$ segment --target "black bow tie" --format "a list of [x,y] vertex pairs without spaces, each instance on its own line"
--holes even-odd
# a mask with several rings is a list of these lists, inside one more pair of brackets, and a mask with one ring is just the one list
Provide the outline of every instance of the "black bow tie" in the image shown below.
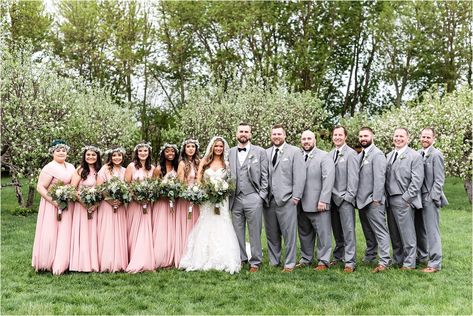
[[244,151],[248,150],[245,148],[238,148],[238,152]]

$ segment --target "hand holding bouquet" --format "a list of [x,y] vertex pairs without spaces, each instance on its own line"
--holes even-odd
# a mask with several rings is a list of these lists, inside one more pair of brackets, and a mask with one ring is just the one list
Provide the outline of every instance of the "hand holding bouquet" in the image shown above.
[[192,219],[193,209],[193,204],[198,205],[202,203],[208,199],[208,197],[206,193],[202,187],[197,184],[196,184],[188,186],[184,186],[183,189],[180,193],[180,197],[187,201],[191,202],[190,203],[188,210],[188,219]]
[[177,197],[179,197],[180,191],[182,190],[182,186],[181,182],[179,182],[177,178],[173,176],[169,176],[171,177],[164,178],[161,182],[160,187],[160,196],[168,199],[169,200],[170,212],[174,212],[174,202]]
[[88,219],[92,219],[92,215],[94,210],[96,206],[103,198],[101,193],[97,188],[93,187],[85,186],[81,186],[79,192],[79,197],[80,201],[84,204],[87,209]]
[[62,216],[62,212],[66,210],[69,202],[75,202],[77,199],[76,191],[74,187],[70,185],[66,185],[62,182],[58,182],[49,189],[48,194],[59,206],[57,210],[57,220],[61,222]]
[[142,205],[143,214],[147,213],[148,204],[153,201],[154,190],[152,181],[146,180],[144,180],[140,182],[133,182],[131,185],[131,189],[132,195],[134,200]]
[[[123,204],[127,204],[131,202],[132,198],[131,194],[128,187],[126,183],[117,177],[112,177],[110,180],[104,183],[97,188],[101,192],[104,197],[105,201],[117,201]],[[113,203],[113,209],[114,213],[118,210],[119,205]]]

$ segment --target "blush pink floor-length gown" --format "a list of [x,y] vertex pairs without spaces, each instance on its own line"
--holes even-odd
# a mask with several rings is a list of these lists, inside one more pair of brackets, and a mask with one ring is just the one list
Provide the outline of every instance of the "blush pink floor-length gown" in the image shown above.
[[[39,207],[34,241],[32,255],[32,266],[37,271],[51,271],[56,275],[64,273],[69,267],[70,246],[73,211],[73,203],[69,203],[69,207],[63,212],[61,221],[57,221],[57,208],[52,204],[43,198],[41,198]],[[75,171],[74,165],[68,163],[62,164],[52,161],[45,166],[41,171],[39,178],[39,183],[47,181],[48,176],[53,177],[52,181],[47,185],[48,189],[54,184],[60,181],[65,184],[69,184]]]
[[[142,205],[134,201],[128,205],[127,212],[128,249],[129,251],[129,263],[125,272],[134,273],[145,271],[151,271],[155,269],[155,264],[153,248],[152,217],[152,205],[148,205],[146,215],[143,211]],[[144,170],[144,168],[134,169],[132,176],[132,181],[141,181],[152,176],[154,168],[153,166],[152,169],[148,171]]]
[[[102,201],[99,207],[97,220],[98,250],[98,255],[100,272],[116,272],[123,271],[127,268],[128,262],[127,226],[126,209],[124,205],[119,206],[114,213],[113,207],[107,201]],[[105,165],[99,172],[97,176],[105,182],[109,181],[112,177],[116,177],[124,181],[125,168],[121,167],[119,172],[113,171],[113,175],[110,171],[109,166]]]

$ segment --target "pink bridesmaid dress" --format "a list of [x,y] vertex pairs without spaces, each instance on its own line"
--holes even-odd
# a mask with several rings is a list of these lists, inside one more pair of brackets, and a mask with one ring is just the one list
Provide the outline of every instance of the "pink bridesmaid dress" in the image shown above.
[[[108,202],[102,201],[99,207],[97,216],[98,254],[100,272],[114,272],[123,271],[127,268],[128,262],[127,227],[126,208],[122,205],[114,212],[113,208]],[[119,172],[110,173],[110,168],[106,165],[99,171],[98,176],[105,182],[109,181],[112,177],[117,177],[124,181],[125,168],[122,166]]]
[[[188,201],[181,199],[177,202],[176,209],[176,223],[175,221],[176,229],[175,227],[176,235],[176,243],[174,255],[174,262],[176,267],[178,267],[185,250],[187,244],[187,240],[190,233],[194,227],[197,221],[200,214],[199,207],[196,205],[193,206],[192,216],[189,220],[188,215],[188,211],[190,204]],[[196,171],[192,164],[191,169],[188,176],[187,181],[187,185],[193,185],[196,180]]]
[[[92,219],[88,219],[87,209],[78,202],[76,202],[74,208],[74,213],[72,225],[71,250],[69,271],[88,272],[99,272],[97,228],[97,212],[93,212]],[[83,186],[92,187],[96,185],[96,172],[92,170],[91,171],[86,179],[79,182],[78,190]]]
[[[176,223],[176,205],[173,212],[170,211],[169,200],[161,198],[155,204],[153,208],[153,231],[154,253],[156,268],[165,268],[173,266],[174,262],[174,256],[176,240],[175,221]],[[176,177],[176,172],[173,170],[165,175],[164,179],[172,176]]]
[[[73,212],[73,203],[70,203],[68,209],[63,212],[61,221],[57,221],[57,208],[45,199],[41,197],[38,213],[32,256],[32,265],[35,271],[51,271],[56,275],[64,273],[69,267],[70,246]],[[39,182],[43,182],[49,176],[54,177],[47,188],[49,189],[54,184],[61,181],[65,184],[69,184],[75,169],[73,165],[67,162],[63,165],[53,161],[45,166],[41,171],[39,178]]]
[[[148,211],[145,215],[142,209],[142,205],[133,201],[128,205],[127,212],[128,245],[129,255],[129,263],[125,272],[134,273],[145,271],[151,271],[155,269],[155,263],[153,251],[152,226],[152,205],[148,206]],[[150,178],[153,173],[154,167],[149,171],[144,170],[144,168],[134,169],[132,176],[132,181],[140,181],[146,178]]]

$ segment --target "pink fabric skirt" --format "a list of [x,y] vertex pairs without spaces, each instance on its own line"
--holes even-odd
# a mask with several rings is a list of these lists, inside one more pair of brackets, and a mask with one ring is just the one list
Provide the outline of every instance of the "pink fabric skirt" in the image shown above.
[[100,272],[113,272],[124,271],[128,264],[127,224],[126,215],[126,210],[125,206],[121,206],[114,212],[113,207],[108,203],[104,201],[99,206],[97,222],[98,248],[98,256]]
[[72,224],[71,251],[69,271],[88,272],[98,272],[99,270],[98,252],[97,221],[98,215],[96,211],[92,215],[92,219],[88,219],[87,210],[80,203],[76,202],[74,208],[74,214]]
[[170,210],[169,200],[165,199],[161,199],[155,203],[153,210],[153,232],[154,254],[156,268],[162,268],[174,266],[174,255],[176,240],[175,222],[176,220],[176,206],[174,203],[174,210],[172,213]]
[[43,198],[41,198],[38,214],[32,256],[32,266],[37,271],[51,271],[56,275],[64,273],[69,267],[71,233],[74,208],[74,204],[70,203],[68,209],[63,211],[61,221],[57,221],[57,208]]
[[176,212],[175,231],[176,237],[176,244],[174,254],[174,263],[177,268],[185,251],[188,237],[190,233],[194,227],[199,217],[200,213],[199,206],[193,204],[192,211],[189,219],[189,210],[190,202],[181,199],[177,201]]
[[131,202],[127,209],[127,223],[128,237],[129,263],[125,272],[134,273],[145,271],[151,271],[155,269],[155,263],[153,250],[152,215],[152,204],[148,205],[147,212],[146,214],[143,213],[142,206],[135,202]]

